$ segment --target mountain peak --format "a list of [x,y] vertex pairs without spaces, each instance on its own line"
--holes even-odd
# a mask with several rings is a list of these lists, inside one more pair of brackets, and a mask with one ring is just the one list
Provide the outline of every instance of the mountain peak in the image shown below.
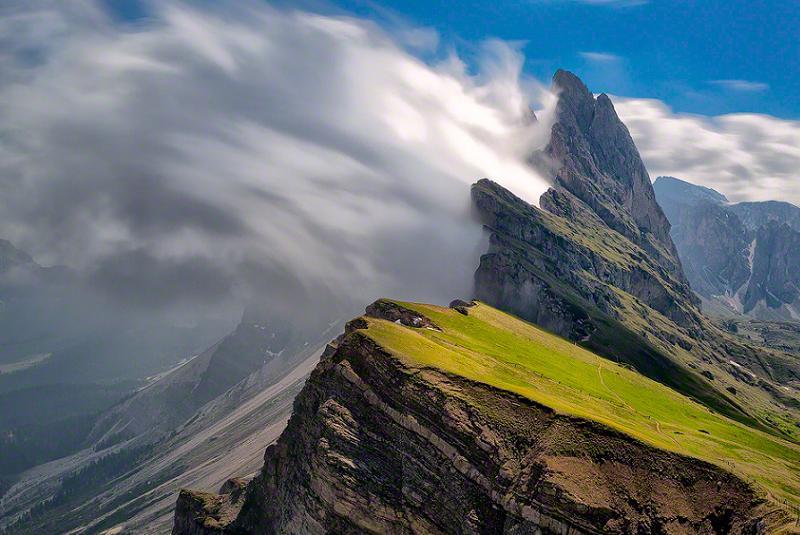
[[0,274],[11,269],[21,267],[38,267],[32,257],[27,253],[17,248],[9,241],[4,239],[0,239]]
[[552,85],[554,91],[559,95],[558,110],[558,116],[571,115],[581,130],[585,130],[590,126],[594,111],[594,97],[585,84],[574,74],[568,71],[560,70],[554,74]]
[[728,200],[725,196],[713,189],[698,185],[670,176],[659,176],[654,183],[653,187],[657,195],[659,202],[663,205],[662,199],[668,198],[672,201],[684,204],[688,203],[692,204],[703,201],[707,201],[719,204],[727,204]]
[[544,150],[544,158],[534,156],[533,161],[554,162],[549,169],[542,169],[553,179],[554,187],[541,198],[541,206],[555,215],[567,216],[562,207],[583,203],[606,224],[655,256],[659,262],[683,279],[676,251],[669,235],[670,224],[657,203],[649,175],[628,130],[619,118],[609,97],[605,93],[595,98],[586,85],[574,74],[560,69],[553,77],[553,86],[559,100],[549,143]]
[[562,69],[558,69],[553,76],[552,81],[553,85],[558,87],[564,91],[585,93],[589,95],[589,91],[587,87],[579,77],[573,73]]

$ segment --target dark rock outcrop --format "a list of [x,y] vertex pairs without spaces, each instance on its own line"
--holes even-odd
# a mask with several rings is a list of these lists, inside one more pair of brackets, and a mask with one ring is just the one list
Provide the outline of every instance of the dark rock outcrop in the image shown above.
[[475,301],[468,302],[460,299],[456,299],[450,302],[449,307],[455,310],[464,315],[469,315],[469,311],[468,309],[475,306]]
[[380,299],[369,305],[366,309],[366,316],[385,320],[398,323],[409,327],[418,328],[428,328],[436,330],[441,330],[430,319],[420,314],[398,305],[390,300]]
[[176,534],[191,535],[205,535],[219,532],[234,520],[242,506],[245,497],[246,481],[239,479],[230,479],[222,486],[218,494],[209,493],[187,490],[181,490],[176,504],[175,521],[172,532]]

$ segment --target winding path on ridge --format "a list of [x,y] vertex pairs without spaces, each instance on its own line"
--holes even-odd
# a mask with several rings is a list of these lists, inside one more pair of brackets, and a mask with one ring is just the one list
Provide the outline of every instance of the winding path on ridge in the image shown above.
[[[600,381],[604,388],[616,399],[624,406],[631,410],[632,412],[636,413],[638,412],[605,383],[602,373],[602,364],[597,364],[597,370]],[[679,446],[681,445],[676,439],[667,433],[663,432],[659,421],[651,416],[645,416],[649,419],[654,420],[657,432],[666,436],[669,438]]]

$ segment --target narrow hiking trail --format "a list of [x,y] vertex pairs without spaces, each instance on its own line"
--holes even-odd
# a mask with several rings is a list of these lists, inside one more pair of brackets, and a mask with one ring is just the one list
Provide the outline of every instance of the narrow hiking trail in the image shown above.
[[[604,388],[616,399],[624,406],[636,414],[638,412],[622,398],[612,389],[605,383],[602,372],[602,364],[597,364],[597,370],[600,381]],[[648,415],[645,416],[654,422],[657,432],[671,439],[676,445],[680,446],[680,443],[672,436],[661,429],[660,421]]]

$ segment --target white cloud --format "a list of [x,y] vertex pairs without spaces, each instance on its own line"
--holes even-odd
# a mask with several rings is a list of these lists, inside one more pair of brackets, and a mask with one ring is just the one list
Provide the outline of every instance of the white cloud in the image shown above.
[[723,79],[719,80],[713,80],[708,83],[718,86],[728,90],[743,92],[762,92],[769,89],[769,85],[765,83],[738,79]]
[[732,114],[713,117],[675,113],[660,100],[613,98],[619,117],[627,124],[653,179],[660,175],[670,175],[713,188],[724,194],[732,201],[759,200],[785,200],[800,206],[800,121],[785,120],[766,115],[750,114]]
[[603,52],[599,52],[583,51],[585,52],[580,52],[580,56],[589,61],[601,63],[607,63],[619,61],[621,59],[619,56],[609,53]]
[[[521,55],[504,43],[488,43],[480,73],[470,76],[457,57],[431,67],[404,49],[437,47],[437,38],[428,30],[406,29],[396,40],[371,23],[362,20],[275,9],[258,2],[221,2],[202,12],[176,0],[151,4],[158,9],[149,20],[132,27],[118,27],[95,2],[19,1],[0,25],[0,43],[14,44],[0,55],[0,222],[5,234],[46,262],[64,262],[96,274],[109,289],[127,291],[130,297],[172,298],[169,290],[178,286],[203,294],[215,277],[223,279],[221,287],[258,285],[272,299],[291,288],[318,289],[362,303],[383,294],[440,301],[469,293],[481,237],[480,226],[469,217],[469,183],[486,175],[534,202],[548,185],[523,163],[532,145],[546,143],[546,129],[525,124],[525,110],[535,85],[521,77]],[[203,274],[197,283],[170,284],[177,277],[191,277],[191,273]]]

